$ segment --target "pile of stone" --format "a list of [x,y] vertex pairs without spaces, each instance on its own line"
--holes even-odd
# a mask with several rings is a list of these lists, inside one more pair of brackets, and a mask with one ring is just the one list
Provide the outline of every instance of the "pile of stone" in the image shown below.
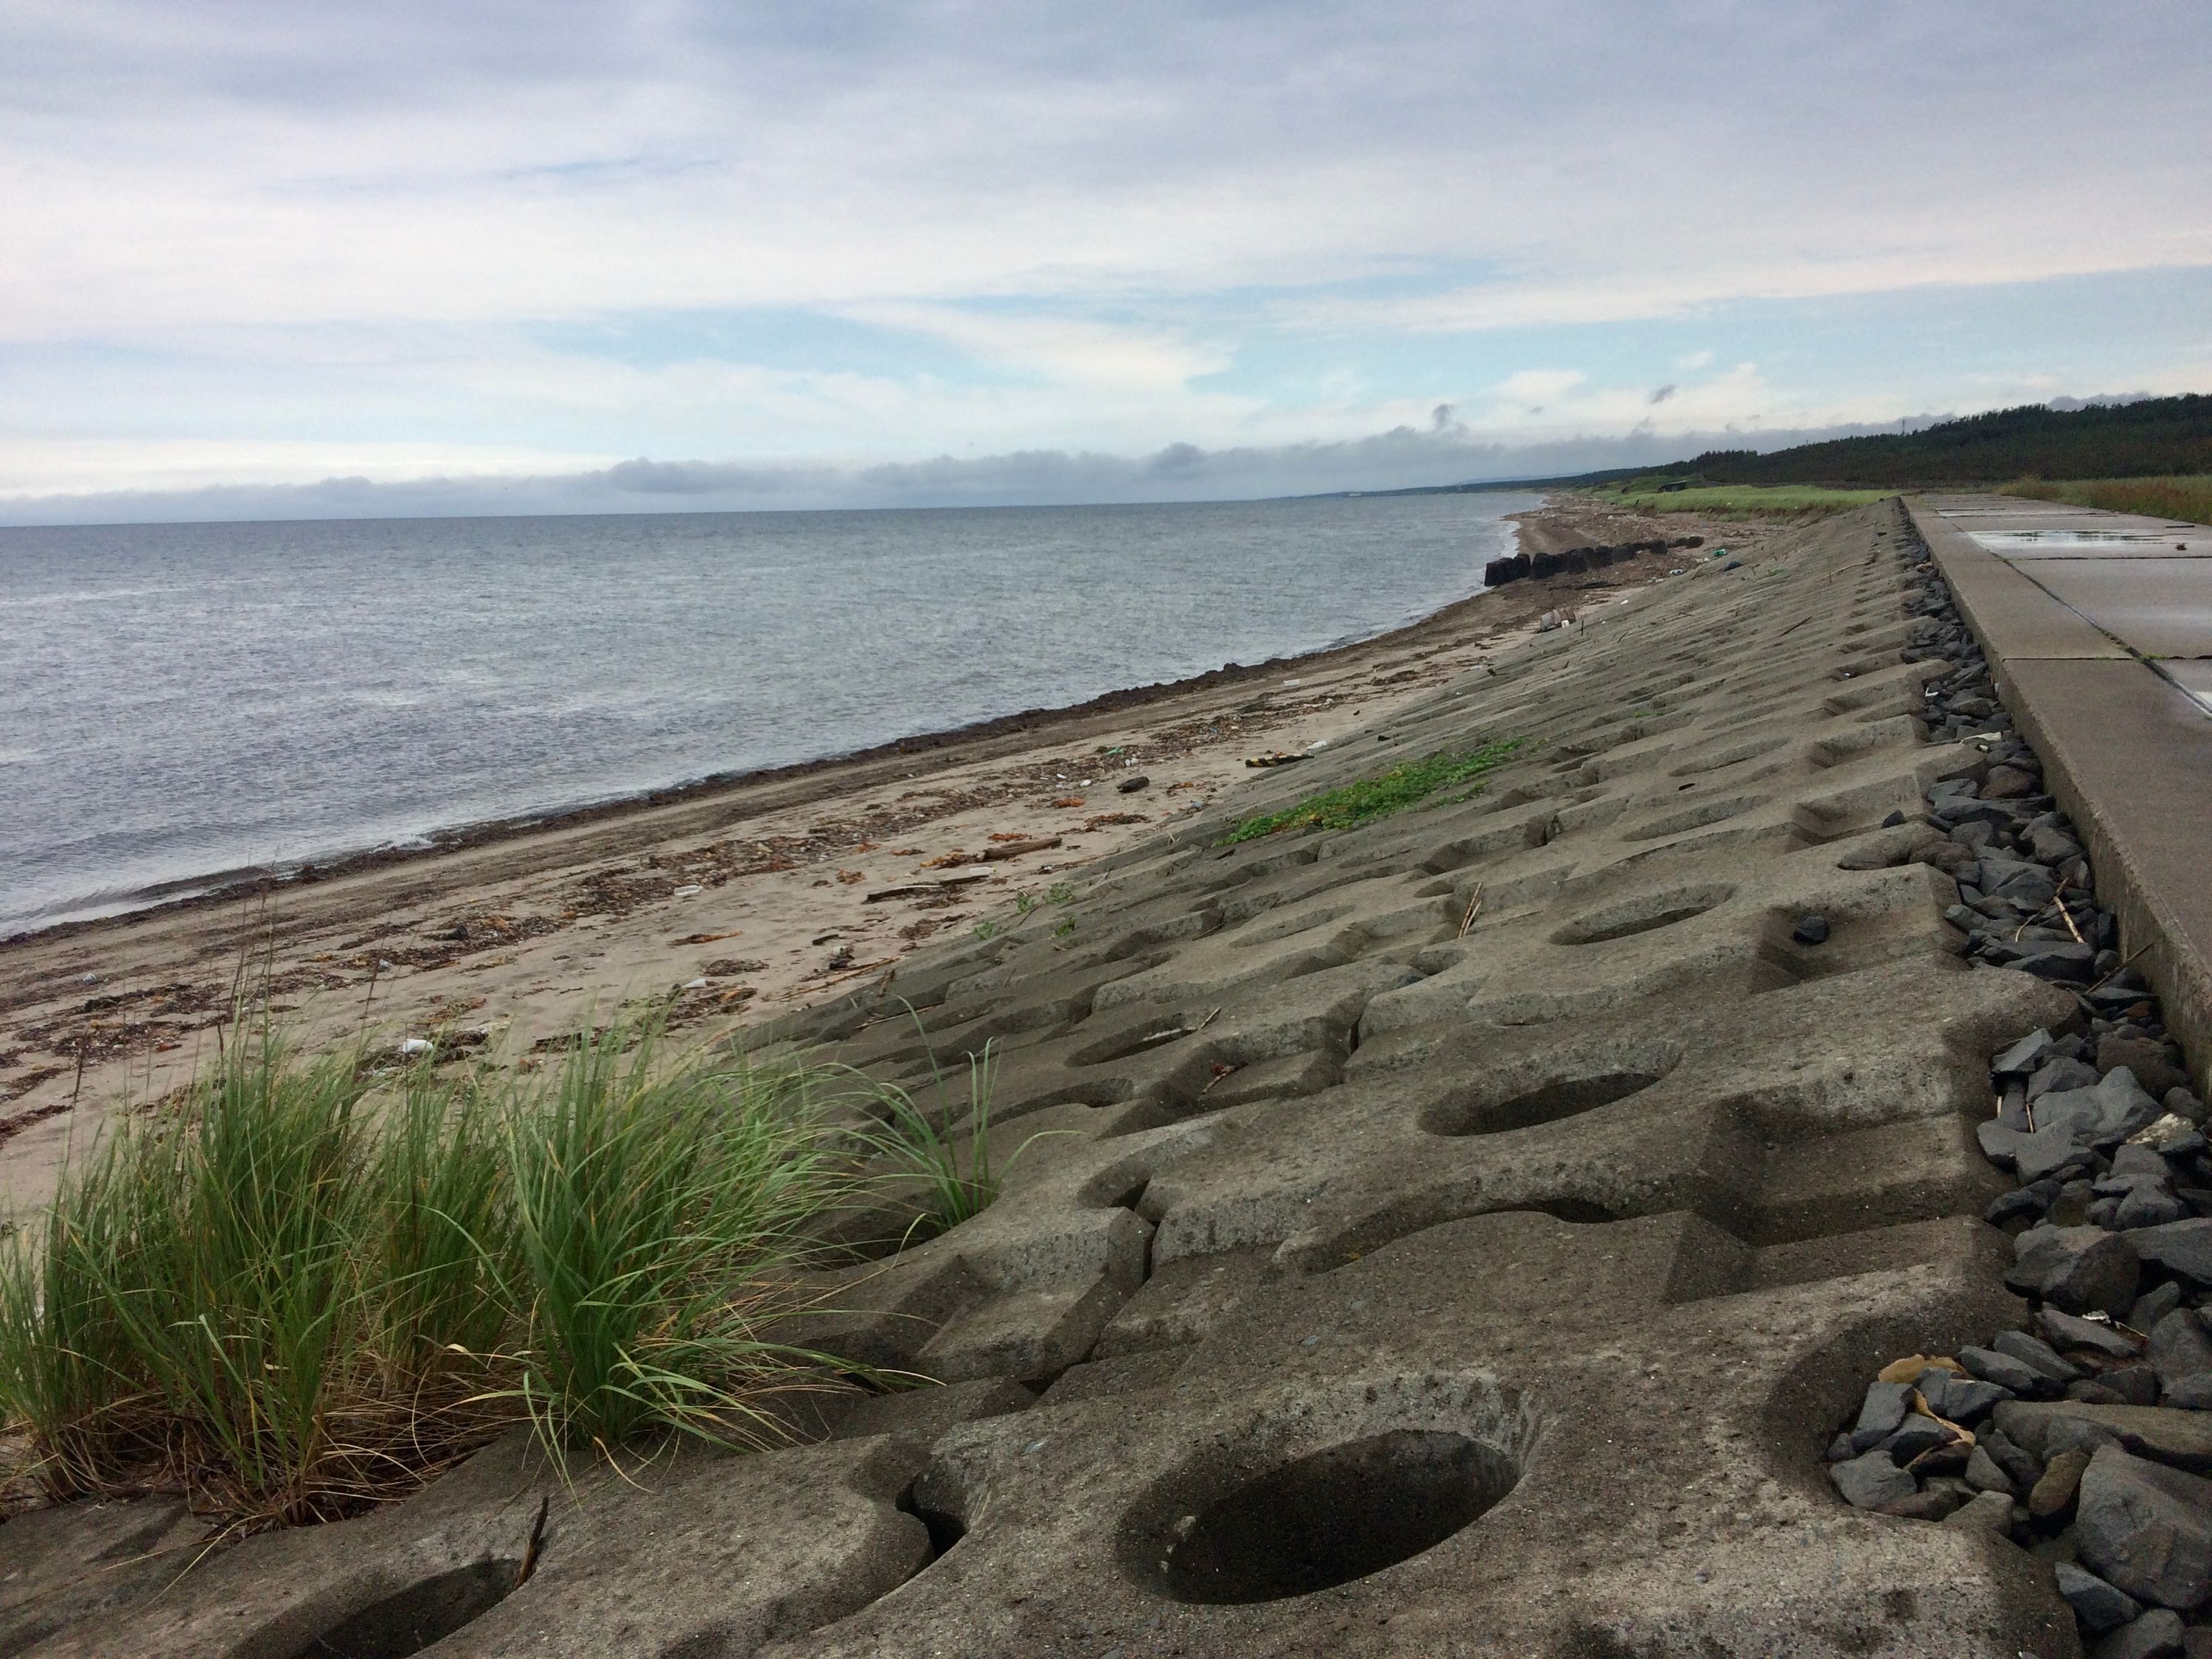
[[1522,578],[1545,578],[1561,574],[1583,574],[1649,554],[1659,554],[1674,549],[1696,548],[1704,543],[1701,536],[1686,536],[1672,539],[1656,538],[1619,544],[1586,545],[1558,552],[1522,553],[1488,562],[1485,568],[1485,587],[1495,587]]
[[2084,852],[2041,787],[2041,768],[1999,705],[1984,663],[1931,567],[1923,565],[1918,610],[1929,621],[1908,657],[1954,659],[1959,667],[1928,690],[1929,735],[1982,740],[1992,760],[1985,777],[1948,780],[1929,791],[1927,820],[1947,836],[1930,857],[1958,878],[1961,902],[1948,913],[1976,960],[2034,973],[2074,991],[2076,1020],[2058,1032],[2039,1029],[1991,1058],[1995,1115],[1977,1127],[1984,1153],[2021,1183],[1990,1205],[1986,1219],[2016,1236],[2008,1283],[2029,1300],[2030,1323],[1948,1358],[1911,1357],[1885,1368],[1828,1450],[1832,1477],[1844,1498],[1859,1507],[2002,1534],[2049,1563],[2096,1659],[2212,1655],[2212,1162],[2201,1126],[2207,1114],[2159,1017],[2157,1000],[2118,956],[2114,916],[2097,905]]

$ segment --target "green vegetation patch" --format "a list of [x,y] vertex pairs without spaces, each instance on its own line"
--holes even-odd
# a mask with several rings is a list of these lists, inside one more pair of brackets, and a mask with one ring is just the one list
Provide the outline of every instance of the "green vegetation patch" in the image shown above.
[[1618,486],[1616,493],[1622,503],[1648,513],[1696,513],[1702,515],[1734,518],[1822,516],[1844,512],[1887,498],[1893,491],[1832,488],[1807,485],[1761,486],[1746,485],[1710,485],[1661,491],[1656,479],[1639,478]]
[[2057,481],[2019,479],[2002,486],[1999,493],[2201,524],[2212,524],[2212,475]]
[[860,1079],[699,1054],[659,1063],[653,1029],[617,1030],[579,1044],[560,1066],[505,1082],[441,1079],[427,1063],[394,1079],[356,1051],[297,1060],[264,1020],[234,1031],[222,1058],[172,1107],[125,1116],[64,1171],[49,1212],[0,1242],[0,1418],[27,1440],[38,1479],[54,1499],[172,1489],[236,1531],[340,1518],[404,1493],[510,1426],[528,1424],[554,1456],[678,1432],[738,1447],[781,1438],[773,1401],[857,1370],[779,1343],[771,1333],[812,1305],[805,1271],[835,1259],[813,1241],[817,1219],[860,1191],[861,1176],[824,1125],[824,1082],[853,1091]]
[[[1372,779],[1359,781],[1318,794],[1283,810],[1248,818],[1230,830],[1218,844],[1229,845],[1254,840],[1289,830],[1337,830],[1354,828],[1419,805],[1437,792],[1480,778],[1530,744],[1532,738],[1517,738],[1486,743],[1471,751],[1446,751],[1396,767]],[[1454,799],[1465,800],[1478,791],[1470,788]]]

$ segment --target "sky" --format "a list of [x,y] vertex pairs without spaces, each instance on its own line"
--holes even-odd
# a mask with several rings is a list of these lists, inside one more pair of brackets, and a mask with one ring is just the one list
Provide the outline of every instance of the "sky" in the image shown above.
[[1626,465],[2060,398],[2212,390],[2212,9],[2203,2],[1598,0],[1486,3],[710,3],[701,1],[12,0],[0,10],[0,522],[1171,499],[1397,487]]

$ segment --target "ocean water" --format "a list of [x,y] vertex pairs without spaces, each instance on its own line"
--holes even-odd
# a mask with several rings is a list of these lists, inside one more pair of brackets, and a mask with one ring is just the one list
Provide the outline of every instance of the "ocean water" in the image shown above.
[[833,756],[899,737],[1372,635],[1478,590],[1485,562],[1513,550],[1505,514],[1536,505],[1534,496],[1471,495],[1165,506],[0,529],[0,933],[134,907],[222,873],[415,842],[441,829],[599,802],[713,775]]

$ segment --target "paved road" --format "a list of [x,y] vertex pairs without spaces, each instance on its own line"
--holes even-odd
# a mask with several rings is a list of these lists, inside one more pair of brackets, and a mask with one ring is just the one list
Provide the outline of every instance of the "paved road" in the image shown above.
[[1929,508],[2131,653],[2143,659],[2212,717],[2212,528],[2159,519],[2109,513],[2063,504],[1983,495],[1926,497]]

